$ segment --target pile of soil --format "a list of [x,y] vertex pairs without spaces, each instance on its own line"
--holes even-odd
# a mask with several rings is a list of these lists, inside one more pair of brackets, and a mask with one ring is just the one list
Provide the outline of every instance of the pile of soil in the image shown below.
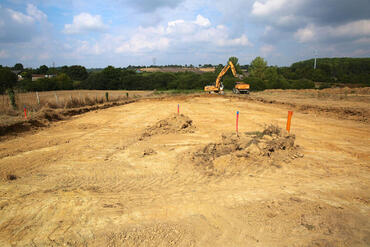
[[182,114],[172,114],[172,115],[168,117],[165,119],[159,121],[155,124],[154,125],[147,128],[146,129],[142,135],[140,139],[141,140],[154,135],[163,135],[173,133],[193,133],[195,128],[194,124],[193,126],[193,121],[188,117]]
[[191,155],[191,159],[195,166],[204,172],[208,175],[233,175],[238,174],[244,171],[262,171],[268,168],[281,168],[284,164],[288,163],[293,159],[304,156],[299,152],[299,146],[294,144],[295,140],[295,136],[282,131],[282,129],[274,125],[270,125],[261,132],[249,132],[241,133],[238,137],[235,133],[226,135],[222,134],[222,141],[219,143],[212,143],[208,144]]

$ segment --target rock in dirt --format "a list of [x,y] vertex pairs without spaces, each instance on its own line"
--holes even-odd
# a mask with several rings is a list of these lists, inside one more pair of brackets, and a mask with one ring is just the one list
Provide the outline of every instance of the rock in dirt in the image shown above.
[[146,148],[143,153],[143,157],[146,156],[152,155],[157,153],[156,152],[154,149],[150,148]]

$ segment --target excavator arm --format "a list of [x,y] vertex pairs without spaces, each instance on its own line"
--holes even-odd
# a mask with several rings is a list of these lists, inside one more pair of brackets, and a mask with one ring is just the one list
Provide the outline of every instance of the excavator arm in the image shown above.
[[226,74],[229,69],[231,68],[232,74],[233,72],[234,77],[237,77],[236,71],[235,67],[231,61],[229,61],[227,65],[222,69],[218,76],[216,80],[216,87],[219,88],[220,88],[221,85],[220,85],[222,77]]
[[215,92],[223,94],[223,87],[221,83],[222,76],[223,77],[226,73],[230,68],[235,78],[237,75],[235,67],[231,61],[228,62],[228,63],[221,71],[218,75],[216,81],[215,85],[213,85],[205,86],[204,90],[210,93]]

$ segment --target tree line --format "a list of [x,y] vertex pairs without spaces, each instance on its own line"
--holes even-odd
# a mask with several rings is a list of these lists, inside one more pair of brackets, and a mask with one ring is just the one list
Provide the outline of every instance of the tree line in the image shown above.
[[318,58],[316,62],[316,69],[313,69],[314,59],[307,60],[298,62],[293,64],[289,67],[282,67],[278,69],[279,74],[283,75],[286,79],[293,79],[306,78],[317,82],[348,83],[365,84],[369,84],[370,80],[370,58]]
[[[218,74],[224,66],[221,64],[216,67],[214,72],[208,72],[200,74],[188,71],[184,72],[139,72],[136,67],[131,66],[124,68],[117,68],[109,66],[101,70],[93,70],[89,72],[85,67],[78,65],[49,68],[45,64],[36,69],[24,68],[22,64],[17,64],[12,68],[4,67],[0,66],[0,92],[4,93],[6,89],[13,88],[22,91],[38,91],[84,89],[109,90],[143,90],[198,89],[202,89],[206,86],[214,83]],[[233,77],[230,71],[223,77],[223,83],[226,89],[232,89],[237,81],[242,81],[251,85],[251,90],[280,89],[303,89],[315,87],[314,81],[325,82],[359,83],[367,85],[370,85],[370,58],[327,58],[317,59],[317,69],[313,68],[313,59],[292,64],[290,67],[286,67],[268,66],[267,61],[260,57],[255,58],[249,65],[240,65],[237,57],[230,57],[229,60],[233,62],[236,68],[238,74],[242,74],[247,68],[247,73],[241,78],[237,78]],[[53,75],[53,77],[44,78],[32,81],[32,74],[44,74]],[[17,75],[12,72],[19,71],[24,80],[18,80]],[[211,65],[203,65],[208,67]]]

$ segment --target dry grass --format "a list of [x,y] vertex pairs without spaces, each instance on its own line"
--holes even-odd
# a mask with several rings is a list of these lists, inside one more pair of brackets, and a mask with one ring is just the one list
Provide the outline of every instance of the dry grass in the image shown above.
[[268,90],[263,91],[254,93],[254,95],[259,96],[275,98],[280,98],[284,97],[297,100],[301,100],[314,99],[318,101],[340,101],[361,102],[365,102],[370,103],[370,87],[356,88],[351,88],[346,87],[342,88],[329,88],[321,90],[314,89],[296,90],[284,90],[280,89]]
[[10,103],[9,97],[6,95],[1,95],[0,110],[0,115],[4,116],[22,116],[24,107],[26,107],[27,111],[31,114],[40,110],[41,108],[46,106],[53,109],[62,108],[74,108],[84,106],[90,106],[106,102],[105,93],[109,92],[109,102],[117,101],[129,98],[135,98],[148,95],[152,92],[150,91],[129,91],[113,90],[109,91],[101,90],[69,90],[65,91],[56,91],[38,92],[39,102],[38,101],[36,92],[21,93],[17,93],[16,96],[17,109],[13,109]]
[[174,73],[179,72],[193,72],[197,73],[214,72],[215,70],[215,68],[195,68],[172,67],[159,67],[157,68],[143,68],[139,69],[142,71],[149,72],[170,72]]

